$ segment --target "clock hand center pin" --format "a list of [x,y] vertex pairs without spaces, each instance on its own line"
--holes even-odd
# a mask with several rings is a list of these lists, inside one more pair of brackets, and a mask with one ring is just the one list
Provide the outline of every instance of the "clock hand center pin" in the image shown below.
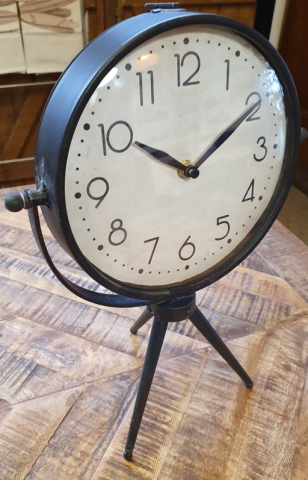
[[200,172],[197,166],[196,168],[189,160],[185,160],[181,163],[186,167],[185,171],[179,170],[178,171],[178,176],[183,179],[190,178],[198,178]]

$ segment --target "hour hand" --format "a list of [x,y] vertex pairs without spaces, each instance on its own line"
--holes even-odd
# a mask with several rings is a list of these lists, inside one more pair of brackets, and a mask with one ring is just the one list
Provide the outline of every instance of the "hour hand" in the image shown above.
[[145,151],[154,158],[159,161],[178,170],[185,172],[187,167],[166,153],[160,150],[158,150],[142,143],[135,141],[133,144],[137,146]]

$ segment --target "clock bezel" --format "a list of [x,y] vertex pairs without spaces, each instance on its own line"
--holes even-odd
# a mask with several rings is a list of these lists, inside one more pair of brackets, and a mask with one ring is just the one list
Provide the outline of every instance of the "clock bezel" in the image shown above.
[[[274,222],[285,200],[290,188],[298,154],[300,138],[300,112],[296,90],[291,76],[283,60],[275,49],[262,35],[243,24],[225,17],[179,11],[165,10],[157,13],[150,12],[130,19],[111,28],[92,41],[75,59],[61,76],[53,91],[45,108],[38,135],[35,159],[37,187],[45,186],[49,200],[49,207],[42,208],[45,219],[51,231],[60,244],[93,279],[103,286],[116,293],[137,299],[159,301],[191,294],[215,282],[228,273],[246,258],[263,238]],[[83,254],[76,243],[69,224],[65,203],[64,186],[66,164],[72,137],[81,114],[94,91],[106,74],[123,58],[132,50],[154,37],[175,28],[197,24],[203,24],[224,27],[243,37],[261,53],[275,71],[283,89],[287,125],[285,154],[280,176],[273,195],[267,207],[255,225],[240,244],[224,259],[204,273],[177,284],[157,287],[140,286],[125,283],[110,277],[93,265]],[[61,119],[57,114],[61,109]]]

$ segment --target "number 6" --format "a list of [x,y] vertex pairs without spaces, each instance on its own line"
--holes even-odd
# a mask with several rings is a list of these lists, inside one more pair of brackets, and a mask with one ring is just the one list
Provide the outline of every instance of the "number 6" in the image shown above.
[[[179,256],[181,260],[186,261],[188,260],[194,255],[195,251],[195,246],[192,242],[188,242],[188,241],[191,237],[189,236],[185,241],[181,247],[179,251]],[[183,257],[181,253],[182,249],[186,246],[190,246],[194,249],[193,250],[190,256],[186,257]]]

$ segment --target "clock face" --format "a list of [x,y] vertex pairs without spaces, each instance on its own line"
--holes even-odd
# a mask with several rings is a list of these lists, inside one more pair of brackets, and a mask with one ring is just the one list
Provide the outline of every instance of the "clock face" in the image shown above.
[[[156,287],[183,285],[192,278],[204,275],[227,258],[240,243],[245,241],[271,200],[280,175],[285,153],[286,121],[282,88],[274,71],[261,54],[242,37],[222,28],[204,25],[193,25],[172,30],[153,38],[134,50],[111,69],[96,89],[82,112],[71,141],[65,175],[65,203],[71,231],[82,254],[99,269],[117,282],[137,286]],[[186,177],[174,164],[170,166],[170,157],[181,163],[197,166],[198,178]]]

